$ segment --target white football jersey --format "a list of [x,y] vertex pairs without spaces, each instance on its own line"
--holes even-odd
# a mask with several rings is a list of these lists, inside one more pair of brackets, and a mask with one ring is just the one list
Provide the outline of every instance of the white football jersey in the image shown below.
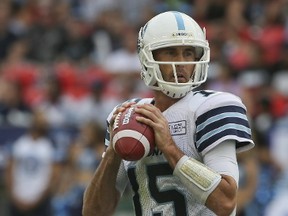
[[[251,138],[251,131],[246,114],[246,109],[240,99],[234,95],[227,93],[201,90],[203,91],[190,92],[190,93],[163,112],[169,123],[171,134],[177,146],[188,156],[203,162],[203,158],[206,153],[225,140],[236,140],[236,147],[238,152],[252,148],[254,144]],[[130,183],[134,192],[133,200],[135,215],[140,216],[166,216],[215,215],[213,212],[198,202],[176,176],[173,176],[173,171],[164,156],[159,150],[155,149],[154,153],[139,161],[123,161],[118,174],[117,187],[120,192],[123,192],[128,181]],[[149,103],[153,103],[153,98],[147,98],[143,99],[134,99],[138,104]],[[110,134],[107,130],[105,143],[107,147],[110,143]],[[111,120],[112,111],[107,120]]]
[[51,141],[45,138],[34,139],[29,135],[25,134],[18,139],[17,139],[13,145],[11,158],[15,161],[12,174],[13,174],[13,194],[20,200],[24,203],[30,204],[36,202],[41,196],[45,190],[49,187],[49,183],[52,175],[52,167],[55,161],[54,155],[55,151],[51,142]]

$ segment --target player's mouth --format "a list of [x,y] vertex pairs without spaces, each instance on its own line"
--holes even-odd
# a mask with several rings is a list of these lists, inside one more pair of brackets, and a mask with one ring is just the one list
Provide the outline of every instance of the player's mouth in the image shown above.
[[184,75],[180,73],[176,75],[178,76],[177,77],[178,83],[186,83],[188,81]]

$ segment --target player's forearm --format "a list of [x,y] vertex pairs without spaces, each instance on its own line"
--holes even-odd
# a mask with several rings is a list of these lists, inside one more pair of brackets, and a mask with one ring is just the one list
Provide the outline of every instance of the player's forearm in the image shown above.
[[170,165],[172,169],[174,169],[177,163],[181,158],[184,154],[177,146],[172,146],[167,148],[169,148],[169,151],[166,151],[162,153],[164,154],[166,159],[168,160],[169,164]]
[[104,158],[102,160],[91,181],[84,194],[83,205],[83,216],[106,215],[104,216],[112,215],[115,210],[120,197],[119,193],[116,189],[115,186],[117,175],[121,160],[112,149],[108,148]]
[[177,146],[174,142],[171,136],[169,139],[164,141],[163,143],[165,143],[163,146],[163,144],[160,146],[158,145],[159,150],[162,151],[162,152],[167,160],[172,169],[174,169],[179,160],[184,156],[184,154]]
[[174,170],[174,175],[178,177],[179,179],[195,197],[199,202],[207,206],[211,210],[218,215],[230,215],[234,209],[236,204],[236,194],[237,186],[235,181],[232,177],[223,175],[222,176],[207,166],[200,162],[192,158],[186,157],[188,156],[183,156],[178,162]]
[[[226,176],[222,176],[220,182],[215,189],[216,190],[211,190],[210,194],[207,198],[205,205],[214,212],[218,215],[230,215],[235,207],[236,205],[236,183],[232,177]],[[170,166],[174,169],[175,167],[179,161],[184,155],[184,153],[175,145],[171,142],[170,145],[166,145],[165,148],[164,152],[163,152],[166,158],[169,162]],[[199,173],[202,170],[198,170]],[[194,188],[195,190],[195,186],[193,186]]]
[[219,184],[215,189],[208,197],[205,205],[219,216],[224,215],[233,215],[232,213],[236,206],[237,199],[236,198],[236,194],[237,188],[235,180],[231,177],[230,176],[222,175],[221,180]]

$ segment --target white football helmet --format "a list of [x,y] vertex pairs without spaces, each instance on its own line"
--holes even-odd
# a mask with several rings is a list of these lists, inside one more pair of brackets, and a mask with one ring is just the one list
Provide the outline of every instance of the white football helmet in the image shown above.
[[[141,77],[147,86],[153,89],[162,91],[165,94],[173,98],[180,98],[184,96],[193,89],[206,81],[208,70],[208,64],[210,60],[210,50],[208,41],[206,39],[206,34],[205,29],[202,30],[200,26],[190,17],[183,13],[175,11],[170,11],[159,14],[146,23],[146,25],[140,29],[138,37],[138,53],[142,68],[141,71]],[[152,52],[153,51],[158,49],[173,46],[191,46],[195,48],[197,60],[188,62],[165,62],[155,61]],[[187,83],[179,83],[176,74],[176,65],[184,65],[186,64],[196,64],[193,75]],[[159,66],[161,64],[171,64],[173,68],[175,78],[175,82],[170,82],[164,81]]]

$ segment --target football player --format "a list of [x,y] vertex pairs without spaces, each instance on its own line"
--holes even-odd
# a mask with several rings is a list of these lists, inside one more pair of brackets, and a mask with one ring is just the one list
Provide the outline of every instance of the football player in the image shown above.
[[154,98],[133,99],[114,109],[108,118],[108,122],[112,124],[117,114],[132,105],[136,107],[136,111],[145,115],[137,120],[154,128],[156,147],[154,153],[147,157],[138,161],[126,161],[121,159],[110,145],[111,139],[109,126],[105,142],[107,148],[102,161],[84,195],[83,216],[102,215],[113,215],[126,185],[130,183],[134,192],[133,200],[135,215],[159,216],[210,215],[235,215],[236,209],[236,197],[239,174],[236,153],[252,148],[254,144],[251,138],[251,131],[247,118],[245,107],[239,98],[232,94],[205,90],[198,91],[194,89],[205,82],[207,78],[208,65],[210,58],[210,49],[204,30],[188,15],[175,11],[168,11],[155,16],[140,30],[138,40],[138,52],[142,67],[141,76],[147,86],[153,89]]

